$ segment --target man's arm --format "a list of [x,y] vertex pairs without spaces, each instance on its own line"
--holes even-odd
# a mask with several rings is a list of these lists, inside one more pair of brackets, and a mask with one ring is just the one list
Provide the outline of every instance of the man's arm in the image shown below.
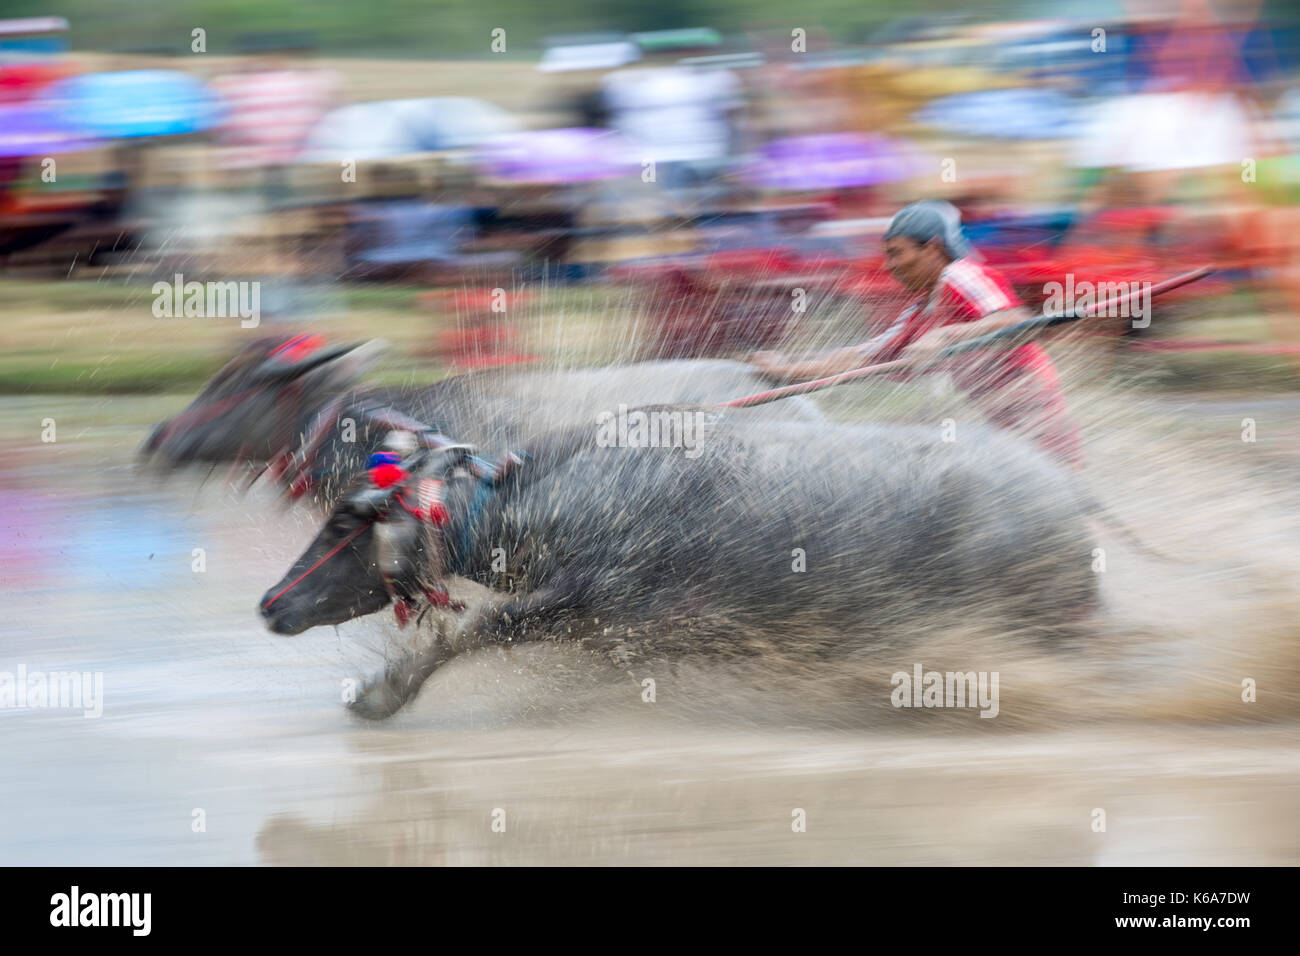
[[949,346],[995,332],[1034,317],[1033,313],[1023,305],[996,311],[978,320],[943,326],[931,330],[904,349],[900,358],[923,362],[932,359],[936,354]]
[[781,352],[756,352],[749,356],[747,361],[758,368],[767,377],[779,382],[797,382],[825,377],[858,368],[870,362],[863,357],[862,347],[850,347],[836,350],[803,361],[789,362]]
[[994,332],[1034,317],[1033,313],[1025,306],[1015,306],[994,312],[978,320],[947,327],[947,329],[961,331],[957,341],[962,341]]
[[890,351],[893,340],[903,329],[904,321],[902,317],[886,331],[861,344],[835,350],[799,362],[787,362],[783,354],[776,352],[757,352],[750,355],[747,361],[761,370],[766,376],[779,382],[798,382],[827,377],[873,364]]

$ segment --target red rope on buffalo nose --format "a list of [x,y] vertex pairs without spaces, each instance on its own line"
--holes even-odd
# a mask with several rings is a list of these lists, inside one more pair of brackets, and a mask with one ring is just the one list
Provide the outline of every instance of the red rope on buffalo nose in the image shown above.
[[356,529],[346,537],[301,575],[276,594],[263,605],[263,611],[267,610],[281,597],[295,587],[318,569],[371,525],[366,524]]

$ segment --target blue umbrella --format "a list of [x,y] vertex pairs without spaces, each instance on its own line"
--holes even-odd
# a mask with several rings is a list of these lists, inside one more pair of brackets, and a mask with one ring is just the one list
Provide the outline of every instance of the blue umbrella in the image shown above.
[[95,148],[98,143],[69,129],[55,112],[36,103],[26,102],[15,104],[0,104],[0,157],[42,156],[72,152]]
[[1044,89],[1017,88],[950,95],[933,101],[913,117],[918,122],[960,135],[1015,140],[1071,138],[1077,134],[1079,121],[1076,106],[1072,100],[1057,91]]
[[129,138],[187,134],[211,128],[221,120],[218,99],[197,80],[185,73],[167,70],[139,70],[81,75],[57,82],[49,89],[48,98],[59,107],[69,123],[86,133],[106,138]]

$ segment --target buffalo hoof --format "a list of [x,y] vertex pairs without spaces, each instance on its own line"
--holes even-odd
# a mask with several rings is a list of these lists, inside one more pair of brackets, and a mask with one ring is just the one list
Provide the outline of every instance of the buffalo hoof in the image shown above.
[[366,685],[358,698],[347,705],[352,714],[364,720],[375,721],[387,719],[397,712],[405,703],[405,698],[399,696],[383,677]]
[[424,682],[443,660],[443,654],[438,650],[431,650],[418,654],[405,656],[389,664],[382,673],[365,684],[357,698],[346,706],[354,715],[367,720],[383,720],[392,716],[417,695]]

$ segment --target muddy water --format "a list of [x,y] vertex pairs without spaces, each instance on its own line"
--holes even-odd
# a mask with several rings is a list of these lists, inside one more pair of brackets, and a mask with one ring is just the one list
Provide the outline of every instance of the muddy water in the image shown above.
[[[284,639],[261,629],[254,602],[312,536],[315,515],[281,507],[262,491],[239,497],[216,477],[199,491],[194,475],[159,483],[134,471],[131,452],[150,422],[179,399],[6,399],[0,402],[0,573],[4,594],[0,673],[72,671],[103,674],[102,715],[38,706],[0,709],[0,862],[8,864],[947,863],[1144,864],[1295,864],[1300,856],[1300,712],[1295,688],[1300,538],[1294,528],[1298,402],[1162,402],[1144,408],[1144,429],[1093,442],[1096,479],[1117,511],[1154,541],[1198,556],[1189,566],[1152,564],[1113,546],[1104,585],[1109,609],[1092,648],[1063,650],[966,644],[937,634],[920,662],[1003,671],[1001,713],[993,721],[951,711],[902,711],[888,707],[889,675],[914,660],[858,661],[836,675],[740,677],[696,663],[616,664],[563,645],[485,653],[455,662],[434,678],[410,710],[382,727],[355,723],[339,705],[347,680],[369,674],[404,640],[386,616]],[[1259,459],[1241,463],[1237,423],[1249,413],[1260,419]],[[39,441],[43,418],[57,420],[57,442]],[[1241,702],[1242,677],[1257,681],[1256,703]],[[1133,414],[1095,407],[1093,422]],[[655,680],[655,701],[643,700],[645,678]]]

